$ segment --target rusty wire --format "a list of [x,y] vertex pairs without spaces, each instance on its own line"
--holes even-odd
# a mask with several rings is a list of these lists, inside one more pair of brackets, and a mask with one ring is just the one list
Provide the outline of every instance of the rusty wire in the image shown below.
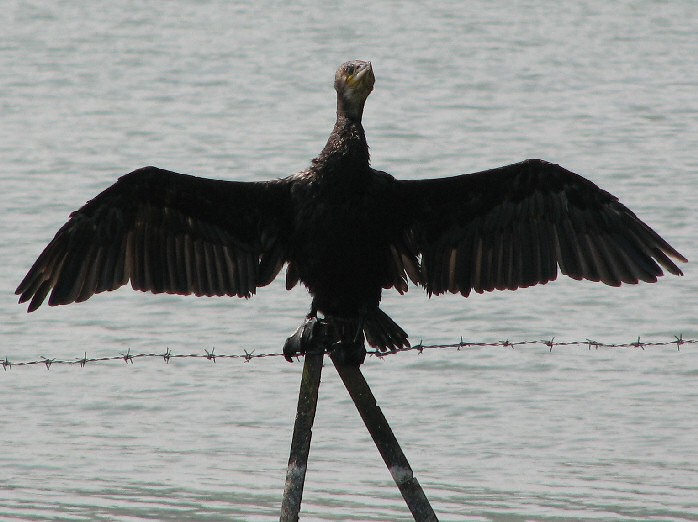
[[[504,340],[489,342],[468,341],[461,339],[458,343],[444,344],[425,344],[421,341],[416,345],[389,352],[381,352],[377,350],[367,350],[368,355],[381,358],[403,352],[416,351],[421,355],[425,350],[444,349],[485,348],[501,347],[513,349],[524,346],[546,346],[551,352],[553,348],[562,347],[586,346],[589,350],[602,348],[613,349],[640,349],[673,346],[679,351],[684,344],[698,344],[698,339],[684,339],[682,335],[674,336],[674,340],[664,341],[641,341],[640,336],[635,341],[624,343],[605,343],[590,339],[578,341],[558,341],[555,337],[548,339],[516,341]],[[94,357],[89,357],[85,351],[83,356],[72,359],[49,358],[42,356],[37,360],[13,362],[7,356],[0,363],[5,371],[15,367],[43,365],[48,369],[53,365],[78,365],[82,367],[89,363],[120,361],[133,364],[136,359],[162,359],[166,363],[173,359],[205,359],[214,363],[220,359],[237,359],[247,363],[255,359],[271,357],[283,357],[284,353],[257,353],[243,349],[244,354],[223,354],[215,353],[215,347],[210,350],[204,348],[202,353],[173,353],[169,347],[162,353],[131,353],[130,347],[127,352],[112,356]]]

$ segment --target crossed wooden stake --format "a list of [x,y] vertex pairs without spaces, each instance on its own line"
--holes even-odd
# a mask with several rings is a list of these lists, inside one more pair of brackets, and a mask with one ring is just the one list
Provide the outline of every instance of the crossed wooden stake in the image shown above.
[[[419,522],[438,520],[424,492],[413,473],[408,461],[392,431],[360,369],[360,365],[355,362],[345,362],[341,351],[335,350],[330,353],[330,357],[376,445],[415,520]],[[280,517],[281,522],[298,522],[309,452],[325,349],[320,350],[306,352],[298,400],[297,412],[292,440]]]

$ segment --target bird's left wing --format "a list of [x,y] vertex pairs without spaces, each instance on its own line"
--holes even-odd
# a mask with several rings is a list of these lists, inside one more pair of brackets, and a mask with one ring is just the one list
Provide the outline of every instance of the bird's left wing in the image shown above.
[[83,301],[96,293],[116,289],[129,281],[135,290],[181,294],[250,296],[258,286],[268,284],[276,275],[285,261],[289,202],[288,184],[282,180],[266,182],[239,182],[212,180],[176,173],[153,167],[145,167],[126,175],[72,214],[38,258],[16,290],[21,302],[30,301],[28,310],[32,311],[39,307],[50,292],[49,306]]
[[616,286],[622,283],[653,282],[663,273],[661,267],[676,275],[683,273],[670,258],[686,262],[685,258],[613,196],[590,181],[559,166],[540,160],[527,161],[478,173],[437,179],[399,181],[399,192],[415,249],[422,255],[421,282],[431,295],[448,291],[468,295],[472,289],[478,292],[525,287],[554,280],[558,270],[572,278],[599,281]]

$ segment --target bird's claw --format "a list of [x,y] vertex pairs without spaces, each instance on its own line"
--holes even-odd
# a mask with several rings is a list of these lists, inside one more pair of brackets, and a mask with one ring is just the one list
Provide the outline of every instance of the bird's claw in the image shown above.
[[293,362],[293,358],[311,352],[329,352],[334,359],[345,365],[360,365],[365,361],[366,351],[362,336],[357,339],[355,332],[343,332],[337,329],[337,325],[326,319],[319,319],[315,317],[309,317],[284,344],[283,353],[287,362]]
[[287,338],[283,348],[283,353],[287,362],[293,362],[293,357],[305,354],[313,347],[313,338],[319,325],[317,317],[309,317],[296,331],[293,335]]

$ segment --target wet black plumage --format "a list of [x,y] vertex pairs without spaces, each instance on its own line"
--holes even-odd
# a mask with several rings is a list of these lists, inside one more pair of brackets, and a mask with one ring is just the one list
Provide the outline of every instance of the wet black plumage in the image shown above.
[[115,289],[130,281],[133,289],[177,294],[251,296],[258,287],[269,284],[287,263],[287,288],[301,281],[314,296],[310,316],[320,313],[345,337],[349,335],[385,350],[408,345],[407,334],[378,308],[382,289],[392,287],[403,294],[410,280],[431,294],[483,292],[498,289],[516,289],[555,280],[558,270],[572,278],[599,281],[611,285],[656,281],[664,272],[683,274],[671,258],[685,262],[685,258],[609,193],[579,175],[542,160],[531,160],[474,174],[435,179],[399,181],[370,167],[368,147],[361,121],[365,102],[375,82],[371,63],[353,60],[342,65],[335,76],[338,103],[337,122],[324,149],[305,171],[283,179],[261,182],[237,182],[203,179],[147,166],[128,174],[72,214],[34,264],[16,291],[32,312],[48,297],[49,306],[84,301],[96,293]]

